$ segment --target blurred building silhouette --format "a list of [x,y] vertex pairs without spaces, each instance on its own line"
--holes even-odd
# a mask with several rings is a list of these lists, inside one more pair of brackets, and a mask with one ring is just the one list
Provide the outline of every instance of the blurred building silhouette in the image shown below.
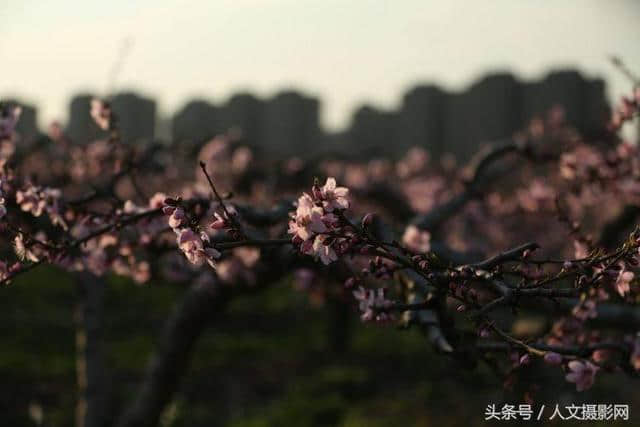
[[583,132],[590,133],[599,131],[602,125],[607,118],[609,108],[605,96],[605,83],[601,80],[586,80],[576,71],[558,71],[548,74],[544,80],[523,85],[523,113],[525,118],[529,118],[535,115],[542,115],[554,105],[559,105],[564,107],[567,120]]
[[230,132],[240,136],[245,143],[273,156],[279,156],[307,152],[316,148],[322,137],[319,125],[319,104],[318,100],[293,91],[286,91],[277,94],[273,97],[264,101],[248,93],[235,94],[226,102],[218,107],[203,101],[194,101],[189,103],[174,116],[172,126],[172,139],[175,143],[190,144],[200,144],[218,134]]
[[110,99],[112,108],[118,120],[118,124],[122,140],[126,143],[135,143],[139,141],[153,139],[154,137],[156,123],[155,119],[156,113],[156,103],[152,100],[129,92],[116,95]]
[[174,116],[171,125],[171,131],[172,139],[177,142],[190,145],[198,145],[210,139],[223,131],[220,122],[220,112],[215,106],[204,100],[195,100],[189,102],[180,110]]
[[[132,143],[153,138],[156,122],[170,124],[163,126],[171,131],[169,137],[173,143],[189,145],[195,148],[216,135],[229,132],[242,136],[243,142],[257,149],[267,157],[276,158],[292,155],[308,155],[323,152],[341,152],[346,154],[398,156],[413,146],[423,146],[435,156],[451,153],[464,159],[476,152],[483,143],[509,137],[526,126],[533,117],[545,117],[554,106],[564,107],[566,120],[584,133],[591,134],[602,131],[609,113],[604,81],[597,79],[586,79],[576,70],[553,71],[540,81],[522,82],[509,73],[495,73],[482,78],[463,91],[451,93],[432,85],[419,85],[405,93],[398,111],[384,111],[372,106],[363,106],[355,110],[348,129],[335,133],[323,132],[319,124],[320,103],[318,99],[295,91],[283,91],[268,99],[260,99],[248,93],[235,94],[220,106],[202,99],[190,101],[169,120],[156,120],[156,102],[133,93],[118,94],[111,99],[113,109],[118,117],[123,140]],[[67,133],[77,142],[89,141],[103,135],[90,117],[91,94],[82,94],[72,98]],[[37,135],[36,110],[23,104],[23,115],[17,130],[28,136]]]
[[78,143],[86,143],[97,138],[100,134],[100,130],[91,117],[90,112],[92,95],[88,94],[81,94],[73,97],[69,106],[69,118],[66,129],[66,134],[74,141]]
[[256,147],[261,146],[261,141],[264,136],[263,131],[263,125],[265,110],[265,102],[248,93],[240,93],[232,96],[223,106],[222,111],[222,125],[224,131],[230,131],[242,135],[243,142],[251,146]]
[[21,102],[17,99],[8,99],[3,102],[11,106],[19,106],[21,109],[21,113],[15,129],[20,139],[21,143],[32,143],[41,135],[37,121],[37,111],[35,107]]
[[[156,107],[154,101],[130,92],[115,95],[109,99],[113,111],[116,115],[122,141],[126,143],[135,143],[141,140],[148,140],[154,137],[156,122]],[[91,93],[74,96],[70,104],[69,119],[66,132],[71,139],[79,143],[86,143],[105,135],[94,122],[90,115],[91,101],[94,97]]]
[[305,154],[320,150],[318,146],[321,142],[321,135],[319,123],[319,102],[316,98],[307,97],[291,90],[280,93],[268,100],[265,106],[265,116],[263,124],[263,142],[265,151],[276,155]]
[[[478,150],[482,144],[511,136],[515,132],[524,128],[533,117],[545,117],[554,106],[561,106],[565,110],[567,121],[586,134],[601,132],[608,116],[609,108],[606,100],[604,82],[598,79],[588,80],[576,71],[559,71],[548,74],[542,81],[523,83],[517,80],[509,72],[489,75],[474,83],[465,91],[448,93],[434,86],[419,86],[406,93],[399,111],[383,113],[371,107],[361,108],[355,111],[345,150],[364,153],[375,152],[389,153],[390,148],[398,155],[411,146],[421,146],[427,149],[436,157],[449,152],[460,158],[467,158]],[[391,147],[383,147],[390,139],[393,134]]]
[[439,147],[432,147],[427,142],[426,146],[437,156],[449,152],[459,157],[463,157],[476,151],[479,143],[486,142],[510,136],[525,124],[522,116],[521,85],[509,74],[496,74],[484,78],[474,84],[466,91],[448,95],[444,111],[444,133]]
[[434,153],[439,153],[443,151],[443,146],[445,125],[444,121],[446,96],[445,92],[434,86],[419,86],[405,93],[397,120],[396,144],[399,150],[405,151],[413,146],[429,146]]
[[370,106],[363,106],[354,113],[347,136],[350,148],[368,155],[385,155],[392,154],[400,149],[396,144],[396,134],[398,127],[398,113],[392,112],[382,111]]

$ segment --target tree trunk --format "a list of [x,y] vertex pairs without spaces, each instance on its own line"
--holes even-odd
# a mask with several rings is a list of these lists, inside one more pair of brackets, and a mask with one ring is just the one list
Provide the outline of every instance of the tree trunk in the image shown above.
[[104,280],[90,273],[82,272],[76,276],[79,296],[74,315],[76,326],[76,370],[78,390],[78,398],[75,417],[77,427],[103,427],[107,424],[109,383],[104,364],[102,349],[103,331],[102,327],[105,284]]

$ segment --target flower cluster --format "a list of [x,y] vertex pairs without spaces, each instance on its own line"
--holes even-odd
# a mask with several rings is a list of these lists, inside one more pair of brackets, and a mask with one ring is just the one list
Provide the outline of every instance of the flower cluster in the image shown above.
[[430,248],[431,234],[427,231],[421,230],[414,225],[409,225],[405,230],[402,239],[402,243],[410,250],[417,253],[424,253],[429,252]]
[[188,228],[184,228],[177,231],[177,243],[179,248],[190,262],[197,266],[201,266],[206,262],[213,267],[215,267],[215,260],[221,257],[221,253],[213,247],[205,247],[205,243],[209,243],[209,239],[207,234],[203,232],[199,234]]
[[626,122],[632,119],[640,110],[640,88],[636,87],[632,97],[622,97],[622,98],[619,104],[615,109],[610,120],[609,126],[612,131],[616,131]]
[[43,188],[33,185],[29,185],[24,189],[16,192],[16,202],[20,207],[22,211],[28,212],[37,217],[41,216],[43,212],[46,212],[54,225],[60,225],[62,228],[67,229],[67,225],[63,217],[60,201],[61,195],[61,190],[47,187]]
[[589,389],[594,384],[595,376],[599,369],[598,367],[589,361],[572,360],[568,364],[569,372],[566,376],[566,380],[576,384],[576,390],[579,392]]
[[184,211],[181,207],[167,206],[163,210],[164,213],[169,216],[168,223],[171,228],[175,231],[185,224],[187,220],[186,215]]
[[90,114],[93,119],[98,126],[103,130],[109,130],[111,125],[112,118],[112,114],[110,105],[106,102],[99,99],[93,99],[91,102],[91,107]]
[[225,231],[231,238],[235,240],[239,239],[242,234],[237,218],[238,213],[233,205],[225,205],[223,210],[218,209],[221,205],[217,206],[213,203],[208,212],[213,212],[214,219],[209,225],[211,229],[218,231]]
[[7,210],[5,204],[4,194],[2,190],[2,181],[0,181],[0,219],[4,217],[7,213]]
[[26,244],[24,236],[22,233],[18,233],[14,239],[14,250],[19,259],[22,261],[38,262],[39,258],[32,249]]
[[635,275],[632,271],[628,271],[624,266],[620,270],[616,278],[614,285],[615,289],[619,295],[623,297],[630,292],[630,284],[633,280]]
[[13,134],[21,113],[21,108],[16,106],[7,106],[0,104],[0,141],[7,140],[11,140]]
[[386,322],[392,320],[393,318],[392,314],[388,312],[389,308],[393,306],[394,302],[386,298],[386,288],[368,289],[360,286],[355,290],[353,291],[353,295],[359,304],[359,309],[361,313],[361,319],[364,321],[369,321]]
[[0,281],[4,281],[8,279],[10,276],[10,271],[9,267],[6,262],[0,260]]
[[178,200],[167,198],[164,202],[163,213],[169,216],[169,224],[177,236],[177,242],[178,248],[182,251],[189,262],[197,266],[202,266],[205,262],[215,268],[215,260],[219,259],[221,255],[219,251],[210,246],[210,240],[208,234],[204,232],[196,232],[188,226],[189,222],[183,207],[180,206]]
[[594,205],[602,202],[605,197],[613,195],[619,200],[629,203],[636,204],[640,203],[640,151],[637,145],[624,142],[613,148],[602,149],[592,145],[582,144],[573,150],[562,155],[560,161],[560,174],[571,187],[572,193],[580,196],[584,204]]
[[342,252],[345,239],[341,232],[342,223],[340,214],[349,207],[348,189],[344,187],[337,187],[335,178],[328,177],[324,186],[314,185],[311,194],[304,193],[298,200],[296,211],[289,223],[288,233],[293,235],[292,242],[299,246],[302,253],[316,257],[327,265],[338,259],[338,253]]

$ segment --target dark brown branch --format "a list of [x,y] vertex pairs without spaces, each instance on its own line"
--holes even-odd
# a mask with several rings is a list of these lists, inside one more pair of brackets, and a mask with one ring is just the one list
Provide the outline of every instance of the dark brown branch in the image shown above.
[[278,280],[295,266],[296,259],[287,248],[277,247],[270,251],[263,251],[263,259],[255,274],[262,279],[258,286],[249,287],[242,283],[237,283],[232,286],[219,283],[214,279],[215,285],[195,285],[191,287],[182,301],[165,324],[163,336],[147,368],[147,372],[131,406],[127,408],[117,423],[118,427],[131,427],[156,426],[163,409],[170,401],[178,387],[179,383],[187,368],[190,356],[196,341],[214,316],[222,312],[229,299],[233,296],[232,292],[262,289]]
[[[581,346],[574,345],[568,346],[549,345],[542,343],[533,343],[525,344],[529,347],[544,352],[552,352],[567,356],[579,357],[586,358],[591,356],[596,350],[611,350],[618,351],[626,355],[629,353],[629,348],[622,343],[610,342],[603,342]],[[490,341],[478,341],[476,344],[477,348],[484,351],[510,351],[514,343]]]
[[156,426],[163,409],[171,399],[187,367],[192,351],[197,339],[203,331],[211,318],[222,310],[229,297],[229,292],[219,285],[194,285],[188,290],[187,294],[168,320],[158,348],[155,353],[148,367],[146,376],[140,388],[136,392],[133,404],[127,409],[117,425],[121,427],[129,427]]
[[484,270],[489,270],[493,268],[506,262],[520,260],[522,256],[525,251],[532,251],[539,248],[538,244],[531,242],[529,242],[514,248],[501,253],[481,262],[471,265],[471,267]]
[[482,186],[488,178],[486,172],[492,164],[513,153],[525,152],[525,146],[509,141],[507,144],[499,143],[480,157],[476,164],[471,178],[467,183],[464,190],[459,194],[438,206],[434,208],[427,214],[418,216],[412,220],[413,224],[420,228],[432,231],[436,229],[444,222],[456,214],[470,201],[479,195]]

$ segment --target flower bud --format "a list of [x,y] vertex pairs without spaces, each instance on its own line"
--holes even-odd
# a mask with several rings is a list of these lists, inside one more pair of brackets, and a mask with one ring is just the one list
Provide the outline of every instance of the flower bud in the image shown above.
[[322,199],[322,194],[321,190],[318,185],[314,185],[312,188],[312,194],[315,200],[320,200]]
[[561,364],[563,359],[561,355],[557,353],[553,352],[547,352],[544,356],[544,361],[549,364],[556,365],[557,365]]
[[372,213],[367,213],[363,218],[361,224],[362,227],[365,228],[371,225],[373,221],[374,217],[374,214]]
[[217,230],[223,229],[227,226],[226,225],[225,221],[221,220],[216,220],[210,224],[210,227]]
[[366,255],[372,252],[373,248],[371,245],[364,245],[360,250],[360,254],[365,255]]

